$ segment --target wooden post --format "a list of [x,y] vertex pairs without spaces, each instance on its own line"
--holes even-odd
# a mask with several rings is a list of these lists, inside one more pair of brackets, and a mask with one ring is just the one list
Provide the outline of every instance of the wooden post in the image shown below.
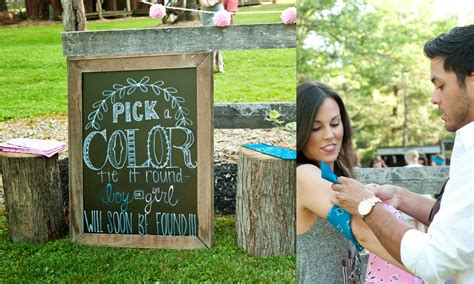
[[3,179],[5,200],[7,215],[8,234],[12,241],[24,241],[36,243],[51,241],[63,236],[67,233],[67,228],[63,212],[63,203],[58,164],[58,154],[50,158],[42,156],[36,155],[0,152],[0,161],[3,174]]
[[103,19],[102,10],[102,1],[100,0],[98,0],[96,4],[96,7],[98,14],[99,19],[101,20]]
[[241,148],[238,164],[236,204],[236,216],[237,238],[238,245],[249,253],[258,256],[270,255],[274,256],[285,255],[293,255],[295,251],[295,204],[296,200],[295,175],[295,160],[284,160],[262,154],[246,148]]

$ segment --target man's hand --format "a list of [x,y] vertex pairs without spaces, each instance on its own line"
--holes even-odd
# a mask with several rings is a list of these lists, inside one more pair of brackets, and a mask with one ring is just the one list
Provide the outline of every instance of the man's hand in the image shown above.
[[390,185],[386,184],[388,185],[374,186],[369,186],[368,189],[370,190],[379,198],[385,203],[390,205],[397,209],[399,209],[400,203],[400,199],[398,195],[399,191],[398,193],[399,188],[396,186]]
[[374,196],[375,195],[356,180],[344,177],[339,177],[337,181],[341,184],[333,184],[332,189],[338,192],[335,200],[331,200],[332,203],[341,207],[345,210],[352,214],[358,215],[358,206],[361,201]]

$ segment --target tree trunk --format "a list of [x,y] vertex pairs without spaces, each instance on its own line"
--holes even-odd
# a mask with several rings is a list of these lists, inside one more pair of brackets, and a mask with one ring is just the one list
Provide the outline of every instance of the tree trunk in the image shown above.
[[[197,19],[197,12],[186,11],[185,14],[185,20],[188,21],[193,21]],[[186,8],[191,9],[197,9],[198,7],[196,3],[196,1],[187,1],[186,4]]]
[[38,6],[39,12],[38,10],[39,19],[44,20],[48,20],[49,18],[49,1],[47,0],[39,0],[39,4]]
[[64,28],[66,32],[71,31],[84,31],[86,28],[86,19],[84,5],[82,0],[61,0],[62,5],[63,9],[63,20]]
[[8,234],[12,241],[24,241],[36,243],[40,243],[54,240],[63,236],[67,233],[67,228],[63,210],[63,202],[58,163],[58,154],[50,158],[38,155],[20,154],[14,153],[0,152],[0,160],[3,176],[3,182],[6,208],[7,214]]
[[266,256],[293,255],[295,251],[295,206],[296,198],[295,175],[295,160],[284,160],[265,155],[245,148],[241,148],[238,164],[236,207],[237,242],[239,247],[256,256]]
[[407,145],[408,141],[408,104],[407,89],[405,88],[403,92],[403,98],[404,110],[404,114],[402,130],[403,137],[402,142],[402,146],[404,147]]
[[4,11],[8,11],[8,9],[7,5],[6,0],[0,0],[0,12]]

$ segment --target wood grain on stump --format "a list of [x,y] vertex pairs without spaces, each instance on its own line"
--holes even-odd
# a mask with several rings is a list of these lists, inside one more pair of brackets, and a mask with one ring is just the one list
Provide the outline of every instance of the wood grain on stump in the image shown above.
[[239,247],[256,256],[266,256],[293,255],[295,251],[295,205],[296,199],[295,176],[295,160],[284,160],[262,154],[246,148],[241,148],[238,164],[236,203],[236,216],[237,240]]
[[8,234],[12,241],[23,241],[35,243],[41,243],[56,239],[66,234],[67,230],[63,210],[63,203],[58,164],[58,154],[50,158],[39,155],[22,154],[16,153],[0,152],[0,161],[3,174],[3,181],[7,218]]

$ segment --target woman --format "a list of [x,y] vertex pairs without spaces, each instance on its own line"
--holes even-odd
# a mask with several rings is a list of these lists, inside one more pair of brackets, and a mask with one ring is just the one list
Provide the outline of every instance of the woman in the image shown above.
[[388,168],[388,167],[385,162],[380,155],[378,155],[372,159],[370,165],[371,168]]
[[[320,83],[306,83],[299,86],[297,92],[297,123],[298,127],[297,140],[297,277],[299,283],[361,283],[361,264],[359,255],[354,245],[327,222],[326,218],[332,207],[331,199],[335,198],[335,193],[331,189],[331,183],[321,178],[320,162],[324,161],[339,176],[352,177],[353,152],[351,136],[351,127],[348,115],[341,99],[337,93],[329,87]],[[398,266],[403,267],[386,251],[372,232],[359,217],[352,216],[351,221],[353,233],[361,245],[386,260]]]

